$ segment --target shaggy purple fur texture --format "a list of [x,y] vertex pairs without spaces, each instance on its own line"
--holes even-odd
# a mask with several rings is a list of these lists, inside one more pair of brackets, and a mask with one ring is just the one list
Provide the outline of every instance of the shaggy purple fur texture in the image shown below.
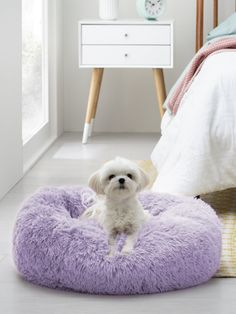
[[[140,199],[144,207],[154,215],[153,219],[141,230],[133,253],[129,255],[118,254],[112,258],[108,256],[108,245],[107,236],[103,229],[94,221],[81,221],[79,217],[85,209],[95,201],[95,195],[90,189],[78,187],[64,188],[49,187],[38,192],[27,201],[19,212],[14,231],[13,253],[16,266],[20,274],[26,279],[34,283],[53,288],[71,289],[80,292],[99,294],[137,294],[156,293],[185,288],[197,285],[207,281],[215,274],[219,266],[221,251],[221,225],[213,209],[200,200],[195,200],[191,198],[183,198],[167,195],[160,195],[149,192],[140,195]],[[124,237],[120,237],[117,241],[117,245],[120,250],[124,242]]]

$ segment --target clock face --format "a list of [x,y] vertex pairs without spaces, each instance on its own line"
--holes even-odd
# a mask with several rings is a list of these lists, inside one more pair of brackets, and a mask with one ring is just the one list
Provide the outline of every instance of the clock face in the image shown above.
[[165,4],[165,1],[163,0],[146,0],[145,3],[145,8],[147,15],[151,18],[155,18],[159,16],[163,13]]

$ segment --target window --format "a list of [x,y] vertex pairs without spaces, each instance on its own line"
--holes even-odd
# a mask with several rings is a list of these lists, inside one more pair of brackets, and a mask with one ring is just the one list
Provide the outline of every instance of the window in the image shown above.
[[35,135],[49,120],[48,107],[48,44],[47,35],[48,31],[47,4],[48,0],[22,0],[22,133],[23,143],[25,143]]

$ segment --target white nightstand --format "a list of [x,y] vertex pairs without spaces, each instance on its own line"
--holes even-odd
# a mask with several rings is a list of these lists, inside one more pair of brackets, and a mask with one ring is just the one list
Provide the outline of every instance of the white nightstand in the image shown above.
[[162,106],[166,97],[166,92],[163,72],[163,68],[173,68],[173,21],[145,21],[128,20],[108,21],[79,21],[79,64],[80,68],[93,68],[89,97],[86,117],[83,138],[83,143],[87,143],[88,138],[91,134],[96,113],[103,73],[105,68],[152,68],[154,72],[154,76],[160,113],[162,117],[164,112]]

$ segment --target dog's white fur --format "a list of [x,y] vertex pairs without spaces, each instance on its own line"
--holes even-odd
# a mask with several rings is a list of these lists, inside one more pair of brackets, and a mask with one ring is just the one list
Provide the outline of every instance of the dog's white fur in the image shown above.
[[104,164],[104,166],[91,176],[89,180],[89,185],[98,195],[102,196],[98,202],[86,210],[82,217],[85,217],[95,219],[100,223],[107,232],[109,237],[110,255],[113,255],[115,251],[115,241],[117,234],[123,233],[127,234],[127,239],[122,250],[122,254],[129,254],[132,250],[137,237],[137,234],[142,225],[147,222],[150,215],[147,211],[144,210],[137,197],[137,193],[143,189],[148,185],[149,181],[147,174],[135,163],[123,158],[117,157],[117,158]]

